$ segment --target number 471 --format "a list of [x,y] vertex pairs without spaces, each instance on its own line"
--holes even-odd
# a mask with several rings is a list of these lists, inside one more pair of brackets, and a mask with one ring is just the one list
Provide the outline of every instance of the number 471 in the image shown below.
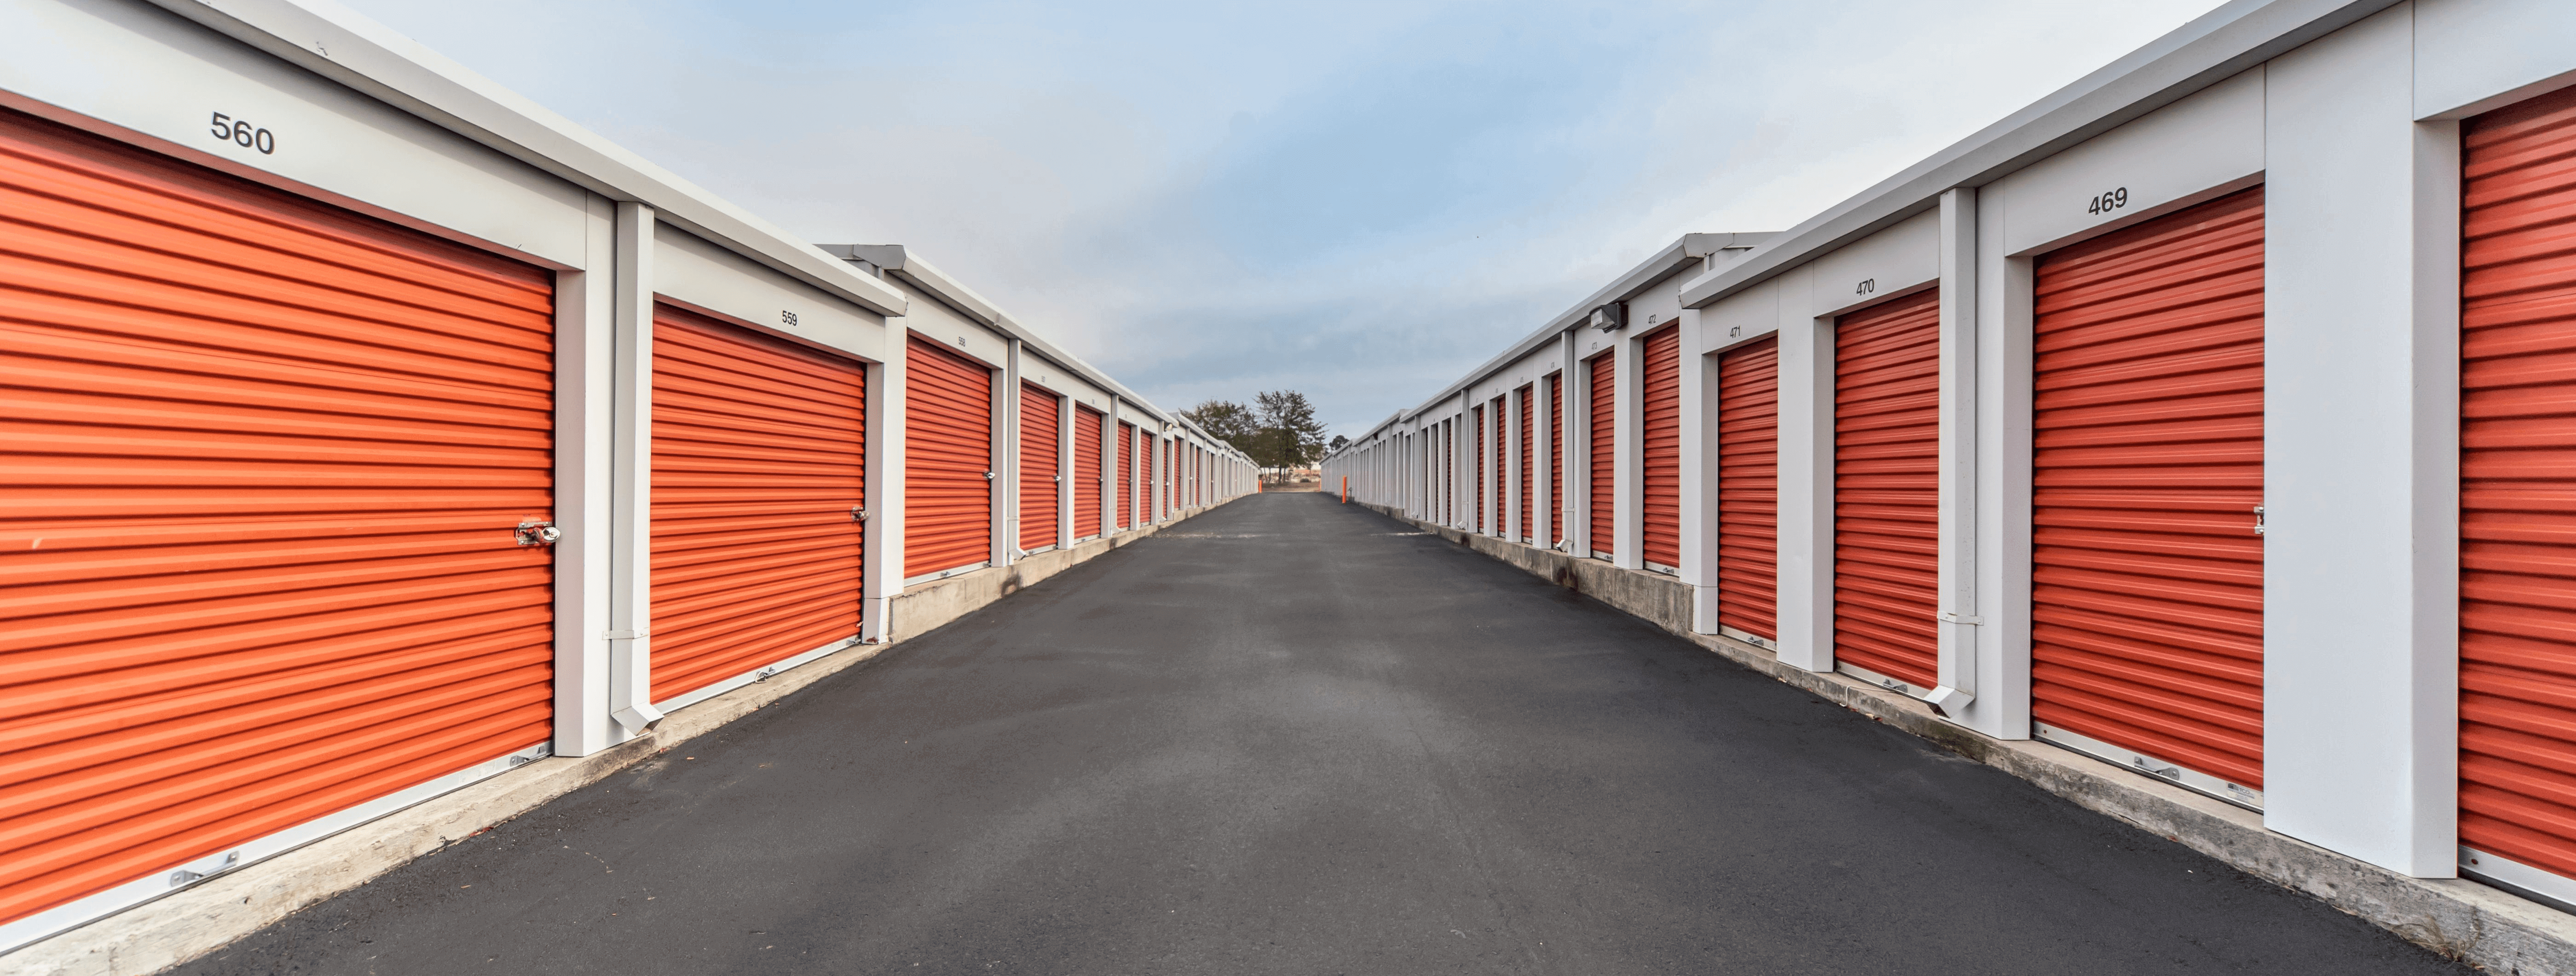
[[219,140],[230,141],[246,148],[252,148],[263,154],[273,154],[276,147],[275,137],[269,129],[253,127],[250,123],[234,119],[224,113],[214,112],[211,117],[211,129],[213,136]]

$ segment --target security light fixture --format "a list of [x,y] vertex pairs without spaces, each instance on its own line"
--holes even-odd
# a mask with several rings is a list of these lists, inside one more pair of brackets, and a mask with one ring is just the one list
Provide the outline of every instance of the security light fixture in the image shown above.
[[1591,313],[1589,322],[1591,326],[1604,332],[1615,331],[1624,326],[1626,321],[1626,307],[1624,302],[1612,302],[1595,308]]

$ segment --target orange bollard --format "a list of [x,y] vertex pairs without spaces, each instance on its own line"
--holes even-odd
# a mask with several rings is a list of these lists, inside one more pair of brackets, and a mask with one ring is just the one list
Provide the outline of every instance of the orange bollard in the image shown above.
[[1344,475],[1341,479],[1341,504],[1347,504],[1349,497],[1348,477]]

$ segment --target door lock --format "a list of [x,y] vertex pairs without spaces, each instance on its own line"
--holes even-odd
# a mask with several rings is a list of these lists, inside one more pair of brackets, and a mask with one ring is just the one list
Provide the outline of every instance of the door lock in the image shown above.
[[530,546],[552,545],[561,538],[561,530],[549,521],[525,520],[515,528],[515,538],[517,545],[525,547]]
[[866,509],[862,506],[853,506],[850,511],[851,521],[856,522],[864,522],[867,516]]
[[2258,505],[2251,508],[2255,518],[2253,529],[2254,534],[2261,536],[2266,535],[2265,514],[2265,506]]
[[984,479],[989,481],[995,478],[994,472],[988,470],[988,471],[983,472]]

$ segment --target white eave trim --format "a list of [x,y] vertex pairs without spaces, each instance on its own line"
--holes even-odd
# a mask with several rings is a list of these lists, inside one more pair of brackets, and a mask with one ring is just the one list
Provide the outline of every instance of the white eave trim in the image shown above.
[[152,0],[156,5],[444,127],[600,195],[653,206],[659,218],[729,248],[764,265],[884,315],[903,315],[907,304],[900,293],[742,209],[386,27],[329,0]]
[[2394,5],[2398,0],[2236,0],[2188,23],[1790,229],[1741,260],[1721,266],[1682,287],[1681,305],[1699,308],[1935,206],[1941,193],[1954,187],[1979,187]]

